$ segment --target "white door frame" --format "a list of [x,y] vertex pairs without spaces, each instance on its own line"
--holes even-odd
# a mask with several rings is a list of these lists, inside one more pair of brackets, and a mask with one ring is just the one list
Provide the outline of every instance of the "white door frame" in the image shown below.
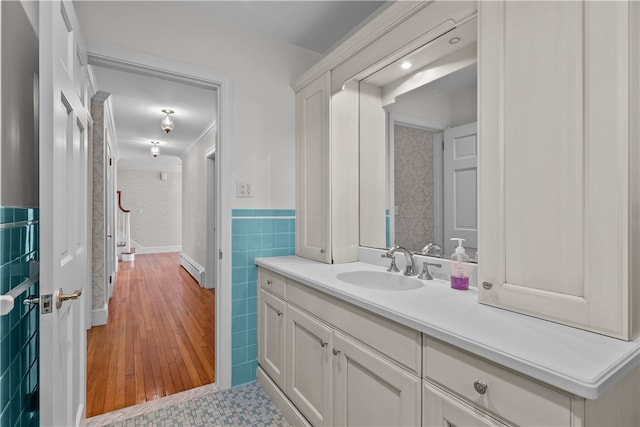
[[[214,147],[205,153],[206,199],[206,217],[205,221],[206,231],[206,248],[205,271],[205,280],[203,286],[208,289],[216,289],[218,259],[217,229],[218,197],[216,184],[218,179],[216,159],[217,137],[214,143]],[[219,329],[216,321],[216,336]],[[217,128],[217,124],[213,125]]]
[[179,80],[200,84],[205,87],[218,89],[218,113],[216,139],[216,187],[218,198],[216,221],[219,248],[224,255],[221,260],[213,257],[217,262],[216,274],[215,323],[215,359],[216,385],[221,389],[231,388],[231,236],[231,188],[227,178],[231,176],[231,161],[232,157],[231,128],[232,118],[231,93],[232,89],[231,78],[226,74],[124,49],[93,43],[86,43],[90,64],[97,65],[115,66],[123,70],[138,70],[143,69]]

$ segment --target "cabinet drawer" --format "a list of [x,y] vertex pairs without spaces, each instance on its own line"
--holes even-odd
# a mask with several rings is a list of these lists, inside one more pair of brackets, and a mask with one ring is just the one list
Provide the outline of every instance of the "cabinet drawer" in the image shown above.
[[260,287],[270,292],[283,298],[285,297],[286,279],[282,276],[259,267],[259,281]]
[[376,315],[333,297],[327,295],[307,286],[289,280],[287,284],[287,302],[295,304],[342,331],[368,345],[416,374],[421,376],[421,334],[417,331]]
[[[571,400],[570,396],[551,388],[480,359],[469,353],[457,349],[431,338],[424,337],[424,372],[426,377],[481,408],[517,425],[571,426]],[[481,383],[486,384],[486,390],[483,395],[476,390],[476,383],[481,387]]]

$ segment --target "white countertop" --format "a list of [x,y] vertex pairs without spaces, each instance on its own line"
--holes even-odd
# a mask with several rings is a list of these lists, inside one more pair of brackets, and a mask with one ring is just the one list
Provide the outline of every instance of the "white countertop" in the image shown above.
[[385,268],[359,262],[340,264],[326,264],[298,257],[256,258],[256,264],[306,285],[441,340],[499,364],[584,398],[596,399],[640,362],[640,340],[627,342],[478,303],[476,290],[460,291],[451,289],[448,282],[440,280],[424,281],[425,286],[414,290],[396,291],[376,290],[353,285],[335,278],[337,274],[349,271],[385,271]]

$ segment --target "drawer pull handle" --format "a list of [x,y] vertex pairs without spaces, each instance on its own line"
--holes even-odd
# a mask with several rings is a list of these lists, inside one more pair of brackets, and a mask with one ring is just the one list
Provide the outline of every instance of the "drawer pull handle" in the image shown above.
[[325,340],[323,338],[320,342],[321,347],[324,347],[322,348],[327,347],[325,346],[329,343]]
[[272,285],[273,281],[272,283],[272,280],[267,280],[267,284],[270,285]]
[[482,285],[485,290],[490,290],[493,286],[493,284],[492,283],[487,281],[483,281]]
[[334,356],[337,356],[340,352],[341,351],[334,348],[332,351]]
[[485,394],[487,390],[488,386],[485,382],[481,381],[475,381],[473,385],[474,385],[475,390],[480,394]]
[[277,309],[277,313],[278,317],[281,317],[283,313],[284,312],[282,312],[278,310]]

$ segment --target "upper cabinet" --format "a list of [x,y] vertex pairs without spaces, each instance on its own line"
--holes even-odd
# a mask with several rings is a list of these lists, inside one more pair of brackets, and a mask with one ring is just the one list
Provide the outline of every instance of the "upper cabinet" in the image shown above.
[[296,166],[297,200],[297,255],[327,263],[356,261],[358,257],[358,137],[357,116],[358,94],[353,84],[347,85],[343,91],[333,96],[330,95],[330,71],[326,73],[296,94],[296,139],[297,161]]
[[479,114],[479,301],[626,340],[635,338],[639,332],[638,294],[640,283],[640,229],[639,225],[640,175],[638,168],[640,149],[639,119],[640,115],[640,4],[633,2],[479,2],[478,70]]

